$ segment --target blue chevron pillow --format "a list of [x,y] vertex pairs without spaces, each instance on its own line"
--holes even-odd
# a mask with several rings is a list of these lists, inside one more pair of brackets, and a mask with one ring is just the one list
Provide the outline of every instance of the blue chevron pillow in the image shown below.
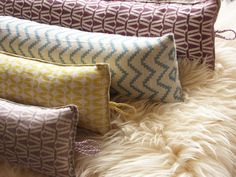
[[82,64],[99,63],[105,62],[110,64],[112,76],[112,81],[111,86],[113,90],[123,96],[141,99],[151,99],[155,101],[170,102],[177,102],[182,100],[182,90],[179,78],[178,63],[176,57],[176,50],[173,35],[169,34],[162,37],[149,38],[143,37],[131,37],[109,34],[85,32],[56,26],[41,24],[35,22],[19,19],[12,17],[0,16],[0,50],[34,58],[39,58],[53,62]]

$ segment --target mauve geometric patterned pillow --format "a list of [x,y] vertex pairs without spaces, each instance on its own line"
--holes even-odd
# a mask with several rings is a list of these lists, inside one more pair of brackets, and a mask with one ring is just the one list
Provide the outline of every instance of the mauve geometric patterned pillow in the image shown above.
[[58,108],[46,108],[24,105],[19,104],[5,100],[0,99],[0,159],[9,161],[11,163],[22,165],[33,170],[46,175],[56,177],[75,177],[74,164],[74,149],[77,121],[77,107],[72,105]]
[[[119,1],[134,2],[150,3],[177,3],[186,4],[190,4],[202,2],[207,1],[205,0],[119,0]],[[104,0],[107,1],[118,1],[116,0]]]
[[58,25],[88,31],[111,33],[133,36],[153,36],[158,37],[171,32],[174,33],[177,46],[177,54],[178,58],[200,59],[206,61],[210,68],[214,68],[215,59],[214,38],[214,25],[220,6],[220,0],[202,0],[186,1],[180,0],[158,1],[155,3],[149,3],[133,2],[124,2],[128,0],[116,1],[92,0],[27,0],[1,0],[0,5],[0,15],[8,15],[44,23]]

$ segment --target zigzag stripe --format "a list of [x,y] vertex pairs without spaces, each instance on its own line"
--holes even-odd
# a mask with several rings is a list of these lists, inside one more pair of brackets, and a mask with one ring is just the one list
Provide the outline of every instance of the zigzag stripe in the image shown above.
[[148,70],[149,71],[149,75],[144,80],[143,84],[145,88],[146,88],[152,93],[149,97],[149,98],[153,98],[158,91],[159,90],[155,90],[148,86],[148,83],[152,77],[153,77],[155,72],[157,72],[153,69],[152,68],[152,67],[145,63],[146,61],[146,60],[150,54],[154,49],[149,42],[150,41],[146,41],[146,43],[149,49],[148,52],[146,52],[144,56],[141,60],[142,65],[143,63],[144,68]]
[[[171,90],[171,87],[162,82],[161,81],[164,76],[167,72],[167,71],[169,68],[169,66],[164,63],[159,61],[161,59],[160,55],[161,56],[167,47],[167,46],[163,44],[161,45],[160,46],[160,51],[156,57],[155,58],[155,62],[159,65],[165,70],[161,73],[160,74],[157,80],[157,85],[158,85],[166,90],[166,93],[162,96],[161,97],[161,101],[164,102],[165,102],[165,98],[167,97]],[[160,40],[159,42],[161,42]]]
[[[131,88],[133,88],[136,92],[137,90],[137,92],[139,96],[136,98],[138,99],[143,97],[144,93],[141,89],[137,89],[139,88],[134,86],[136,81],[137,81],[137,80],[142,74],[137,67],[136,69],[134,65],[132,65],[132,61],[136,59],[136,57],[138,54],[140,50],[139,45],[138,47],[137,43],[135,43],[133,44],[136,49],[136,52],[131,55],[131,56],[128,60],[128,66],[136,73],[136,77],[135,74],[132,80],[131,78],[130,84]],[[136,62],[138,61],[133,61]]]
[[182,89],[181,87],[177,87],[174,93],[174,98],[179,101],[183,101],[183,97],[181,95],[183,94]]
[[90,45],[86,47],[90,47],[86,49],[88,50],[84,51],[86,52],[82,54],[81,59],[81,61],[84,65],[86,63],[85,58],[86,60],[86,57],[89,53],[93,51],[94,47],[93,49],[93,46],[91,42],[91,38],[88,38],[88,45]]
[[10,47],[13,53],[16,53],[15,48],[14,50],[13,44],[17,39],[20,35],[19,34],[19,28],[20,24],[17,24],[16,27],[16,33],[15,37],[13,36],[14,37],[10,40],[9,44],[9,48]]
[[[14,19],[13,19],[6,17],[6,20],[9,22],[6,24],[6,28],[3,27],[5,26],[0,26],[1,28],[0,32],[1,30],[2,34],[3,34],[6,29],[7,33],[5,36],[3,35],[0,36],[0,47],[3,48],[1,49],[6,51],[6,47],[5,49],[3,42],[8,39],[11,35],[11,30],[10,26],[12,22],[13,23],[15,22]],[[0,25],[5,22],[4,18],[2,21],[0,18]]]
[[60,33],[56,33],[55,38],[57,39],[54,41],[55,45],[48,51],[48,57],[49,57],[51,61],[55,62],[54,57],[52,55],[54,50],[55,52],[58,48],[59,50],[59,48],[61,44],[60,45],[60,40],[58,36]]
[[94,56],[92,56],[92,63],[96,63],[97,61],[98,58],[99,60],[99,55],[100,55],[106,50],[103,45],[102,40],[104,39],[101,35],[100,39],[98,38],[99,47],[101,47],[99,51],[98,49],[98,51],[94,53]]
[[74,57],[79,53],[80,53],[80,52],[83,48],[81,44],[82,42],[80,40],[81,37],[85,36],[85,34],[81,34],[79,33],[75,36],[73,36],[73,40],[68,38],[71,43],[72,43],[77,47],[73,47],[69,50],[71,51],[70,56],[70,58],[69,58],[72,64],[73,62],[74,64],[78,62],[75,61],[78,60]]
[[[110,45],[111,49],[112,49],[110,53],[107,53],[104,57],[104,61],[105,63],[109,63],[110,61],[109,60],[113,58],[112,55],[117,52],[116,49],[114,41],[116,39],[111,39],[110,41]],[[111,67],[111,77],[114,78],[115,77],[115,73],[113,69]]]
[[[168,101],[175,99],[173,95],[177,87],[181,88],[178,76],[175,81],[172,68],[178,68],[175,55],[171,55],[175,50],[175,49],[172,37],[166,36],[159,38],[142,38],[126,37],[122,36],[97,33],[90,33],[53,26],[41,24],[24,20],[17,20],[16,18],[14,23],[8,23],[9,19],[6,18],[4,22],[2,22],[0,28],[6,28],[0,36],[11,36],[11,40],[7,37],[2,40],[2,45],[7,46],[3,49],[0,45],[0,50],[11,51],[14,46],[16,52],[22,53],[26,56],[38,56],[42,59],[53,61],[53,62],[82,64],[99,63],[106,62],[110,64],[112,81],[112,89],[125,96],[142,99],[147,98],[169,102]],[[21,38],[14,38],[20,34]],[[176,99],[180,93],[178,90]],[[19,24],[25,24],[20,27]],[[19,51],[16,49],[18,48],[22,49]],[[0,20],[4,18],[0,16]],[[8,47],[10,42],[11,47]],[[15,32],[17,28],[18,32]]]
[[131,96],[132,95],[130,91],[123,86],[122,83],[126,78],[128,76],[128,72],[124,70],[120,64],[119,66],[119,62],[123,59],[122,58],[127,52],[128,54],[128,49],[126,47],[124,43],[124,40],[123,42],[122,40],[121,45],[123,49],[123,50],[118,56],[115,60],[115,63],[118,69],[121,71],[122,75],[118,81],[117,80],[117,84],[123,91],[127,92],[123,95],[127,96]]
[[[3,48],[1,49],[6,51],[6,49],[3,44],[3,40],[4,41],[12,34],[8,33],[7,35],[0,37],[0,47]],[[2,34],[3,32],[2,28],[1,30],[0,30]],[[9,30],[9,29],[8,28],[8,30]]]
[[28,29],[34,26],[29,26],[25,28],[24,27],[24,32],[25,36],[24,37],[25,39],[20,42],[19,45],[19,49],[21,53],[21,55],[25,56],[27,54],[25,54],[23,49],[22,51],[22,48],[26,42],[28,42],[30,40],[30,36],[28,32]]
[[77,44],[75,49],[73,51],[73,48],[70,54],[70,61],[71,59],[72,63],[76,63],[74,59],[73,60],[74,57],[82,48],[79,38],[76,38],[76,42],[77,40],[76,44]]
[[39,36],[37,31],[41,29],[36,29],[34,32],[36,40],[34,41],[36,42],[31,43],[28,48],[28,51],[32,58],[35,58],[34,52],[32,51],[37,44],[38,44],[40,40],[40,36]]
[[213,26],[218,12],[219,6],[218,0],[206,0],[195,3],[188,2],[183,4],[169,3],[150,3],[128,2],[96,0],[84,0],[69,2],[71,1],[53,0],[54,1],[36,0],[32,1],[28,0],[5,0],[4,2],[0,1],[0,15],[9,15],[45,23],[59,25],[88,31],[110,33],[120,34],[134,36],[160,36],[172,32],[175,34],[177,46],[177,54],[179,58],[201,59],[205,59],[211,68],[214,68],[214,37],[212,33]]
[[[67,34],[69,35],[65,35],[67,36],[65,37],[67,45],[64,46],[66,46],[59,54],[59,58],[63,64],[64,63],[65,63],[64,59],[62,58],[64,58],[63,55],[63,54],[69,50],[72,46],[70,41],[69,40],[69,36],[73,36],[73,34]],[[57,37],[57,42],[61,43],[60,42],[60,41]]]
[[[49,39],[49,35],[51,34],[48,34],[52,31],[55,31],[52,29],[50,29],[45,32],[46,43],[39,48],[38,52],[40,57],[43,58],[44,58],[42,52],[43,54],[43,52],[49,45],[51,43]],[[52,57],[52,52],[58,48],[59,46],[57,39],[58,39],[56,35],[56,37],[57,45],[56,45],[55,46],[50,49],[49,48],[48,55],[51,61],[55,62],[53,55]],[[55,42],[55,41],[53,42],[56,44]]]

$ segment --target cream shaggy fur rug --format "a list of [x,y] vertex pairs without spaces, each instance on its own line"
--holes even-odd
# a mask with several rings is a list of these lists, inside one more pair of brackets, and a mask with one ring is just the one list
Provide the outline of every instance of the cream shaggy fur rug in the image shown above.
[[[76,156],[77,166],[77,177],[84,177],[90,176],[99,177],[236,177],[236,41],[228,41],[216,39],[216,69],[214,73],[208,71],[202,66],[197,66],[196,64],[183,61],[180,67],[184,68],[181,73],[182,82],[185,92],[185,102],[173,104],[153,104],[141,101],[130,103],[136,106],[138,110],[137,114],[131,117],[119,117],[114,120],[113,124],[116,128],[103,137],[97,137],[98,141],[101,141],[101,151],[96,157],[91,157],[80,155]],[[236,30],[236,2],[227,5],[224,0],[216,26],[216,29],[221,29],[232,28]],[[0,177],[43,177],[33,172],[16,166],[10,166],[8,163],[0,162]]]

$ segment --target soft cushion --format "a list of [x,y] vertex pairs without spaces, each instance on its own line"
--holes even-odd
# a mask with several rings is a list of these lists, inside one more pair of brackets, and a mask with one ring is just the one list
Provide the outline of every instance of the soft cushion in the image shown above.
[[174,33],[177,45],[177,50],[178,58],[200,59],[206,61],[210,68],[214,68],[215,59],[214,38],[214,25],[220,6],[220,0],[166,0],[152,0],[157,2],[155,3],[150,3],[132,2],[133,0],[112,1],[96,0],[50,0],[37,0],[32,1],[24,0],[8,0],[0,4],[0,15],[8,15],[32,20],[44,23],[53,24],[89,31],[111,33],[134,36],[161,36],[170,32]]
[[33,59],[25,58],[0,52],[0,97],[22,103],[48,107],[61,106],[69,104],[74,104],[78,106],[80,110],[80,126],[93,131],[101,133],[105,133],[110,129],[109,108],[109,98],[110,76],[108,64],[86,65],[74,65],[52,64],[44,61]]
[[[153,3],[174,3],[189,4],[193,4],[201,2],[205,2],[207,0],[119,0],[119,1],[134,2]],[[104,0],[107,1],[118,1],[116,0]]]
[[60,177],[75,177],[74,164],[74,151],[77,120],[77,107],[72,105],[59,108],[46,108],[23,105],[12,102],[6,100],[0,99],[0,159],[9,161],[11,163],[19,164],[27,167],[33,170],[49,176]]
[[176,51],[172,33],[161,37],[155,37],[151,38],[145,37],[139,37],[141,38],[109,34],[84,32],[85,31],[74,30],[51,25],[47,25],[25,20],[21,20],[13,17],[0,17],[0,49],[10,52],[32,57],[35,57],[55,62],[66,63],[72,63],[87,64],[101,62],[106,62],[110,64],[112,75],[112,90],[123,96],[140,99],[151,99],[156,101],[171,102],[177,102],[182,100],[182,91],[179,79],[178,63],[176,59]]

